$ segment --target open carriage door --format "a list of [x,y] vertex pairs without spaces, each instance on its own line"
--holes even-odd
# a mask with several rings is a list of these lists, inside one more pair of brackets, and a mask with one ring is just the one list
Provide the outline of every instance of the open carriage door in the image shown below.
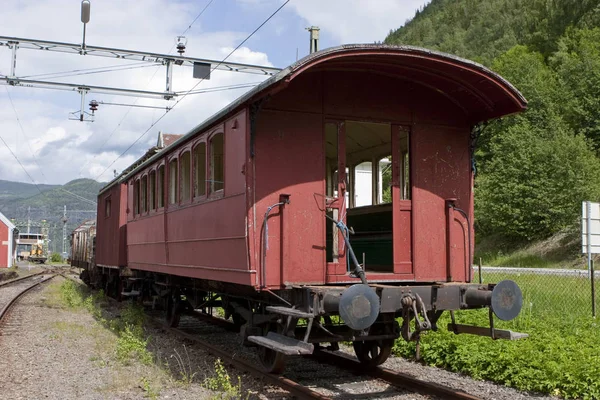
[[413,274],[412,255],[412,217],[410,152],[410,128],[398,125],[392,125],[392,163],[393,167],[392,176],[392,196],[393,210],[392,214],[393,222],[393,258],[394,266],[393,270],[395,274]]
[[347,178],[345,156],[345,125],[344,121],[334,120],[327,120],[325,124],[326,160],[326,211],[328,218],[326,226],[327,248],[327,275],[343,275],[347,272],[346,261],[346,254],[344,240],[340,231],[332,220],[346,222],[347,194]]

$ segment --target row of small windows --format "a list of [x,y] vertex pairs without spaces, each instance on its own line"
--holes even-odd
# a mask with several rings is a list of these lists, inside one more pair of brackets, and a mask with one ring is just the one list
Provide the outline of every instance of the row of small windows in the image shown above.
[[[207,195],[207,188],[210,193],[216,193],[224,189],[224,140],[223,133],[218,133],[212,137],[209,143],[208,156],[209,164],[207,169],[207,146],[205,142],[198,143],[191,151],[186,151],[177,158],[172,159],[168,165],[168,180],[167,185],[168,204],[171,205]],[[134,215],[143,214],[149,211],[164,207],[165,181],[165,166],[161,165],[156,171],[154,170],[134,182]]]

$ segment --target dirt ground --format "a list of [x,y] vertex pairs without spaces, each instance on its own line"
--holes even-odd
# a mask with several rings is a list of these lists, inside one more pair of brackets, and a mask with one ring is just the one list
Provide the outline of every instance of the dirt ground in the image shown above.
[[[15,306],[1,328],[0,345],[0,399],[166,399],[211,399],[230,398],[227,393],[207,390],[206,380],[212,376],[214,360],[207,358],[204,364],[204,373],[199,373],[197,366],[187,365],[189,356],[182,344],[165,337],[152,337],[154,349],[160,349],[161,354],[153,354],[152,362],[146,362],[141,358],[132,357],[122,360],[118,353],[120,344],[118,335],[83,307],[66,307],[59,291],[63,278],[58,277],[43,287],[32,291]],[[179,372],[182,366],[190,370],[188,375]],[[247,390],[243,398],[247,397]]]

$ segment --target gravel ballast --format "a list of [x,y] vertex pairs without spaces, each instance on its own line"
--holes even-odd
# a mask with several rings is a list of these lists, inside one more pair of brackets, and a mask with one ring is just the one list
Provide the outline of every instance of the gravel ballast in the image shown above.
[[[154,363],[146,365],[135,360],[125,363],[118,361],[115,355],[116,335],[83,308],[73,309],[60,304],[58,290],[63,278],[56,278],[53,283],[44,285],[27,295],[15,306],[2,330],[0,338],[0,399],[139,399],[150,398],[173,399],[201,399],[222,398],[224,392],[214,392],[206,389],[207,379],[220,376],[214,371],[217,360],[193,342],[181,338],[154,324],[146,323],[144,335],[150,337],[148,348],[154,356]],[[346,371],[305,358],[290,358],[285,373],[286,377],[295,380],[335,399],[358,399],[419,400],[432,398],[421,394],[408,393],[375,379],[353,375]],[[464,376],[391,356],[384,367],[410,374],[420,379],[456,388],[484,399],[504,400],[539,399],[554,399],[549,397],[524,393],[496,384],[474,380]],[[181,328],[190,333],[201,334],[201,339],[228,350],[236,357],[258,362],[255,349],[241,346],[239,335],[183,315]],[[248,399],[290,399],[288,393],[276,387],[266,386],[263,382],[224,365],[224,370],[230,377],[229,381],[233,386],[241,385],[237,392]],[[103,306],[104,318],[118,321],[127,304],[110,301]],[[350,348],[343,347],[343,351],[353,352]]]

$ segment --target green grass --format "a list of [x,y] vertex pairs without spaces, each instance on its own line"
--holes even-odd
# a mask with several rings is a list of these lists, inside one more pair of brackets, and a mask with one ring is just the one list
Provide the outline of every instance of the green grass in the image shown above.
[[121,315],[117,318],[112,318],[105,315],[101,307],[106,301],[105,295],[102,291],[90,294],[87,289],[77,284],[70,280],[65,280],[61,285],[59,291],[62,302],[69,308],[81,308],[90,312],[99,323],[108,328],[117,335],[116,349],[115,350],[117,360],[124,364],[128,364],[133,360],[137,360],[146,365],[152,364],[153,356],[147,349],[149,338],[145,334],[143,326],[145,315],[143,309],[139,306],[130,303],[122,310]]
[[[590,280],[583,278],[533,275],[529,274],[512,275],[484,272],[484,281],[497,282],[503,279],[514,279],[523,290],[524,302],[522,313],[513,321],[496,321],[496,327],[528,333],[530,338],[516,341],[506,341],[468,335],[456,335],[446,329],[450,316],[444,315],[438,324],[441,330],[423,336],[421,350],[422,360],[428,364],[467,374],[475,378],[493,381],[523,390],[547,393],[564,397],[590,399],[600,398],[600,326],[591,316]],[[487,310],[472,310],[457,313],[457,323],[489,326]],[[414,355],[414,344],[397,341],[394,351],[399,355],[410,357]]]
[[538,268],[561,268],[562,264],[559,262],[548,260],[536,254],[528,254],[524,252],[515,252],[510,254],[504,255],[503,254],[491,255],[484,259],[484,265],[488,265],[502,267]]

